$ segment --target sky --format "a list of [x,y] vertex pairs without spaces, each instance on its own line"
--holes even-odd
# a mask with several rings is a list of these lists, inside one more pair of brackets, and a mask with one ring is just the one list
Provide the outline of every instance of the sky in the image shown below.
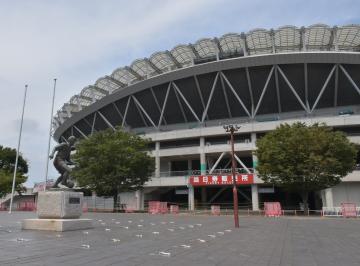
[[[22,104],[25,84],[29,85],[25,110],[23,130],[20,149],[21,154],[28,160],[30,168],[27,186],[32,187],[35,182],[42,182],[45,178],[45,169],[47,161],[47,146],[50,120],[53,79],[57,77],[57,88],[55,100],[55,111],[72,96],[88,85],[93,84],[100,77],[111,74],[116,68],[130,64],[134,59],[148,57],[156,51],[168,50],[180,43],[193,43],[203,37],[217,37],[230,32],[245,33],[254,28],[275,29],[283,25],[307,26],[317,23],[322,23],[330,25],[360,24],[360,2],[355,0],[323,1],[274,0],[270,1],[214,0],[100,0],[36,1],[0,0],[0,145],[16,148],[18,139]],[[56,178],[58,174],[51,164],[49,164],[49,178]],[[51,146],[56,144],[53,140]]]

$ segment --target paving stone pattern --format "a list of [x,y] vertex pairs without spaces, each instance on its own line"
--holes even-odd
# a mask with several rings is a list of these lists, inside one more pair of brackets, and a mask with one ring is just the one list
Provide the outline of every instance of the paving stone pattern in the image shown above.
[[240,217],[240,229],[234,229],[232,216],[224,216],[160,215],[136,214],[114,214],[88,213],[82,217],[94,219],[94,229],[68,232],[21,231],[21,220],[25,218],[35,218],[35,213],[16,212],[11,215],[5,212],[0,212],[0,266],[18,265],[45,266],[68,265],[105,265],[179,265],[183,266],[200,265],[210,266],[215,265],[266,265],[270,266],[275,265],[322,265],[326,266],[353,265],[360,265],[360,219],[324,218],[303,218],[289,217],[275,218],[253,217]]

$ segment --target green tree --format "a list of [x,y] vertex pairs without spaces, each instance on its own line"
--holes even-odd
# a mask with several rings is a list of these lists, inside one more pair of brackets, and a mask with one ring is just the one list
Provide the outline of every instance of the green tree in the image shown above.
[[304,210],[308,211],[308,196],[310,191],[315,191],[331,187],[339,183],[343,177],[353,170],[355,165],[357,152],[354,144],[350,142],[344,133],[335,131],[323,124],[315,124],[311,126],[307,126],[303,123],[299,122],[291,125],[287,124],[281,125],[257,141],[257,149],[258,163],[257,170],[261,179],[265,182],[280,186],[287,190],[296,192],[301,196],[304,206]]
[[87,139],[83,139],[77,144],[74,159],[76,165],[71,175],[78,181],[78,185],[96,192],[100,196],[112,196],[114,199],[114,208],[118,201],[118,193],[137,190],[142,188],[145,182],[149,180],[150,176],[154,170],[154,159],[149,155],[148,150],[149,141],[138,136],[118,129],[114,131],[109,129],[95,133]]
[[[0,198],[11,192],[12,188],[13,174],[15,166],[16,156],[16,149],[8,148],[9,147],[4,147],[0,145]],[[25,192],[25,188],[22,184],[27,181],[28,165],[27,161],[20,155],[19,156],[18,161],[16,181],[15,185],[15,189],[20,195],[24,190]]]

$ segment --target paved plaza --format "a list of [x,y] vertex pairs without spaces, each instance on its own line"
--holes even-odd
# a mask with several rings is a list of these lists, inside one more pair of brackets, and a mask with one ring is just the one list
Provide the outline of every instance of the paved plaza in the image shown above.
[[252,217],[240,217],[240,229],[234,230],[233,225],[233,220],[231,216],[154,215],[142,214],[117,214],[89,213],[83,216],[94,220],[94,229],[68,232],[21,231],[21,220],[25,218],[34,218],[37,214],[19,212],[11,214],[0,212],[0,265],[29,265],[33,266],[48,265],[155,265],[208,265],[326,265],[360,265],[360,219],[324,218],[302,218],[290,217],[274,218]]

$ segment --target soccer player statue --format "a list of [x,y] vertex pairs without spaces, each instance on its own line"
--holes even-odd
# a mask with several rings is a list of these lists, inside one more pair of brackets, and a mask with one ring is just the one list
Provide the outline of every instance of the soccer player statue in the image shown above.
[[70,174],[72,170],[69,166],[75,164],[71,161],[70,157],[71,151],[75,149],[74,145],[76,141],[76,139],[74,136],[70,136],[67,141],[67,143],[65,142],[55,146],[52,152],[48,158],[53,159],[54,157],[55,152],[57,152],[54,160],[53,162],[54,166],[59,173],[61,174],[59,178],[58,178],[53,186],[53,188],[59,188],[58,184],[60,184],[69,188],[73,188],[74,187],[74,183],[72,179],[71,178]]

